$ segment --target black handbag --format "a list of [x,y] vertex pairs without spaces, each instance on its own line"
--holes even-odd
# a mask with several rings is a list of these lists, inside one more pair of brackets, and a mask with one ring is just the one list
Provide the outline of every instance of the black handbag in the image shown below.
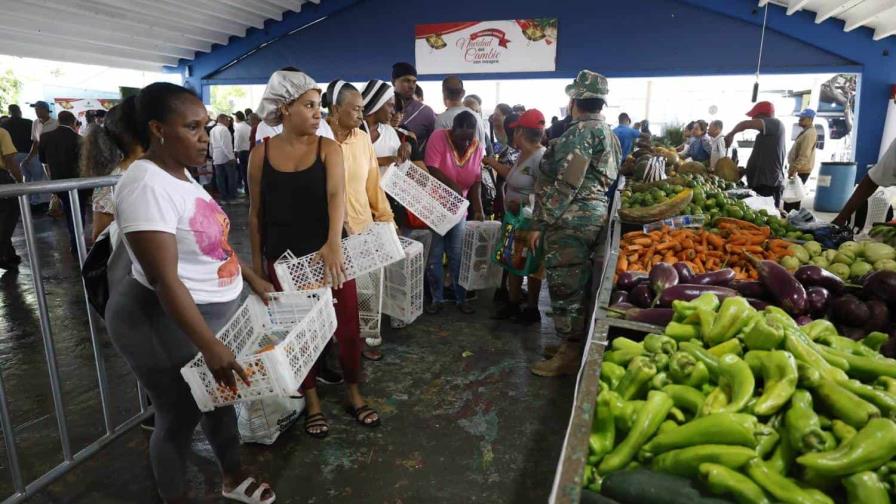
[[101,318],[104,318],[106,305],[109,299],[108,265],[112,252],[112,246],[110,234],[107,230],[100,235],[88,253],[83,265],[81,273],[86,290],[88,303],[94,308]]

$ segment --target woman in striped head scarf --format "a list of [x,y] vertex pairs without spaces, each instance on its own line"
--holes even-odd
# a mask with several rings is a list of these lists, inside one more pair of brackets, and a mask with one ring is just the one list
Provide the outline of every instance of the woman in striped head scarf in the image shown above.
[[411,157],[412,147],[406,138],[402,138],[390,124],[395,107],[394,91],[391,85],[381,80],[370,80],[362,91],[363,111],[365,119],[362,127],[366,129],[373,144],[381,171],[393,163],[402,163]]

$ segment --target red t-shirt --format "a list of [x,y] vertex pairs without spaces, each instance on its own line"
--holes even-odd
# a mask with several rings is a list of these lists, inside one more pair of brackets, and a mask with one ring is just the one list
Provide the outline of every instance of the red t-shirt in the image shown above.
[[457,153],[451,143],[448,128],[434,131],[427,142],[424,159],[425,165],[436,168],[461,189],[464,198],[469,190],[474,184],[481,181],[481,164],[484,154],[484,147],[475,140],[466,153]]

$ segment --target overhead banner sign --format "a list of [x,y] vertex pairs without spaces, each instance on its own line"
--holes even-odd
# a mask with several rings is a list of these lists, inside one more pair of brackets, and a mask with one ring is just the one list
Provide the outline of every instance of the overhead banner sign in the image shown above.
[[509,20],[444,23],[417,25],[415,47],[416,67],[419,74],[524,72],[551,71],[556,70],[557,18]]

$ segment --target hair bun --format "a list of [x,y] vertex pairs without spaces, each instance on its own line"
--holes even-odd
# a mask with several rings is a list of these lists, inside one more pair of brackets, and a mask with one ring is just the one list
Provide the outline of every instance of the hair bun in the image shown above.
[[332,104],[330,99],[329,92],[324,92],[321,96],[321,107],[327,109],[325,108],[330,108]]

